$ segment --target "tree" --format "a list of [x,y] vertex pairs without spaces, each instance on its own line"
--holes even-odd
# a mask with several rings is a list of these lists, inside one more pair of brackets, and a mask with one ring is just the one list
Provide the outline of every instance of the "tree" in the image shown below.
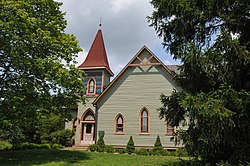
[[130,138],[128,142],[127,143],[126,149],[128,153],[129,154],[133,153],[135,149],[133,138],[131,135]]
[[163,150],[163,149],[159,135],[158,134],[155,142],[154,145],[154,151],[156,151]]
[[195,1],[182,0],[178,1],[168,0],[159,1],[153,0],[151,2],[155,9],[152,14],[148,18],[150,25],[154,27],[159,37],[163,37],[163,44],[167,50],[172,54],[174,59],[180,59],[182,64],[179,68],[182,72],[176,79],[178,85],[183,86],[184,92],[175,92],[170,96],[161,95],[161,100],[163,105],[160,109],[160,117],[168,119],[173,119],[173,125],[179,125],[182,120],[189,119],[188,128],[186,131],[177,131],[175,136],[183,141],[186,145],[189,154],[197,159],[201,158],[203,162],[211,163],[212,164],[227,160],[232,163],[236,163],[240,161],[245,162],[250,160],[250,138],[247,130],[250,126],[249,118],[250,116],[249,98],[250,94],[250,25],[250,1],[246,0],[222,1],[209,0]]
[[69,113],[68,109],[73,109],[77,107],[76,103],[80,101],[84,101],[81,94],[82,90],[81,79],[83,73],[75,67],[74,63],[78,52],[81,50],[75,37],[64,32],[66,25],[66,21],[63,14],[59,9],[62,4],[51,0],[9,0],[0,2],[0,88],[0,139],[6,139],[12,142],[19,142],[24,139],[32,141],[39,140],[39,134],[37,134],[40,128],[38,121],[43,117],[48,117],[53,114],[65,119],[65,115]]

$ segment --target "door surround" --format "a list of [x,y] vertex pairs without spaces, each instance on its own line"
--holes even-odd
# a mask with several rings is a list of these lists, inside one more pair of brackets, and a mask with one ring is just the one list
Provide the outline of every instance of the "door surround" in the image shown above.
[[95,143],[95,125],[96,121],[95,120],[95,115],[92,109],[90,109],[90,108],[86,110],[82,116],[80,123],[80,131],[81,129],[80,136],[80,144],[85,145],[90,145]]

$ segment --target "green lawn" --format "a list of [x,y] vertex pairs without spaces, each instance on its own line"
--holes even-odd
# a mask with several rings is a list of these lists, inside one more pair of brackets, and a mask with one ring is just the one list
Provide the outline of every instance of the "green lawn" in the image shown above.
[[160,165],[162,166],[167,165],[171,165],[175,166],[180,164],[180,158],[176,157],[162,156],[141,156],[137,155],[119,154],[97,153],[93,152],[81,151],[77,151],[55,150],[29,150],[27,151],[14,151],[0,152],[0,165],[13,166],[19,166],[23,165],[28,166],[36,166],[40,165],[51,166],[68,166],[66,165],[74,166],[78,166],[82,165],[87,166],[117,166],[115,165],[123,166],[121,165],[137,166],[146,165],[144,166],[156,165]]

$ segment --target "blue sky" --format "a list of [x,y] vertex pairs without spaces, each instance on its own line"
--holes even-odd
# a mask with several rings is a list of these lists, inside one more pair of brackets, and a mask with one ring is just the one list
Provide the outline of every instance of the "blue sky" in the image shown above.
[[66,31],[67,33],[74,34],[79,42],[80,46],[84,52],[80,52],[77,60],[79,65],[83,62],[99,28],[100,17],[102,21],[102,30],[109,61],[111,68],[116,75],[140,49],[144,44],[150,49],[166,64],[179,64],[180,62],[172,60],[172,56],[168,55],[162,47],[162,39],[158,38],[153,28],[148,26],[148,23],[146,17],[152,13],[153,9],[148,0],[58,0],[56,1],[63,2],[62,11],[66,12],[66,17],[68,24]]

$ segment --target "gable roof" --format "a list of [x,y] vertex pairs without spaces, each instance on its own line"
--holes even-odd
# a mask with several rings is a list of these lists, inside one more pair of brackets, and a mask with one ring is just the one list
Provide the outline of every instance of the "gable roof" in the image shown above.
[[110,68],[107,56],[105,47],[103,38],[101,29],[99,29],[97,33],[90,49],[85,60],[79,67],[79,69],[88,69],[103,68],[107,70],[112,77],[114,75]]
[[[122,70],[113,80],[101,94],[93,101],[93,105],[96,105],[99,100],[103,97],[114,84],[123,74],[130,66],[141,66],[154,65],[158,65],[162,66],[169,75],[173,78],[176,76],[171,72],[172,71],[168,69],[159,58],[158,59],[149,48],[144,45],[137,53],[128,63]],[[148,52],[151,57],[151,58],[145,62],[139,58],[139,56],[144,50]],[[156,63],[151,63],[150,61],[153,57],[156,61]],[[133,62],[138,59],[141,63],[139,64],[133,63]]]

